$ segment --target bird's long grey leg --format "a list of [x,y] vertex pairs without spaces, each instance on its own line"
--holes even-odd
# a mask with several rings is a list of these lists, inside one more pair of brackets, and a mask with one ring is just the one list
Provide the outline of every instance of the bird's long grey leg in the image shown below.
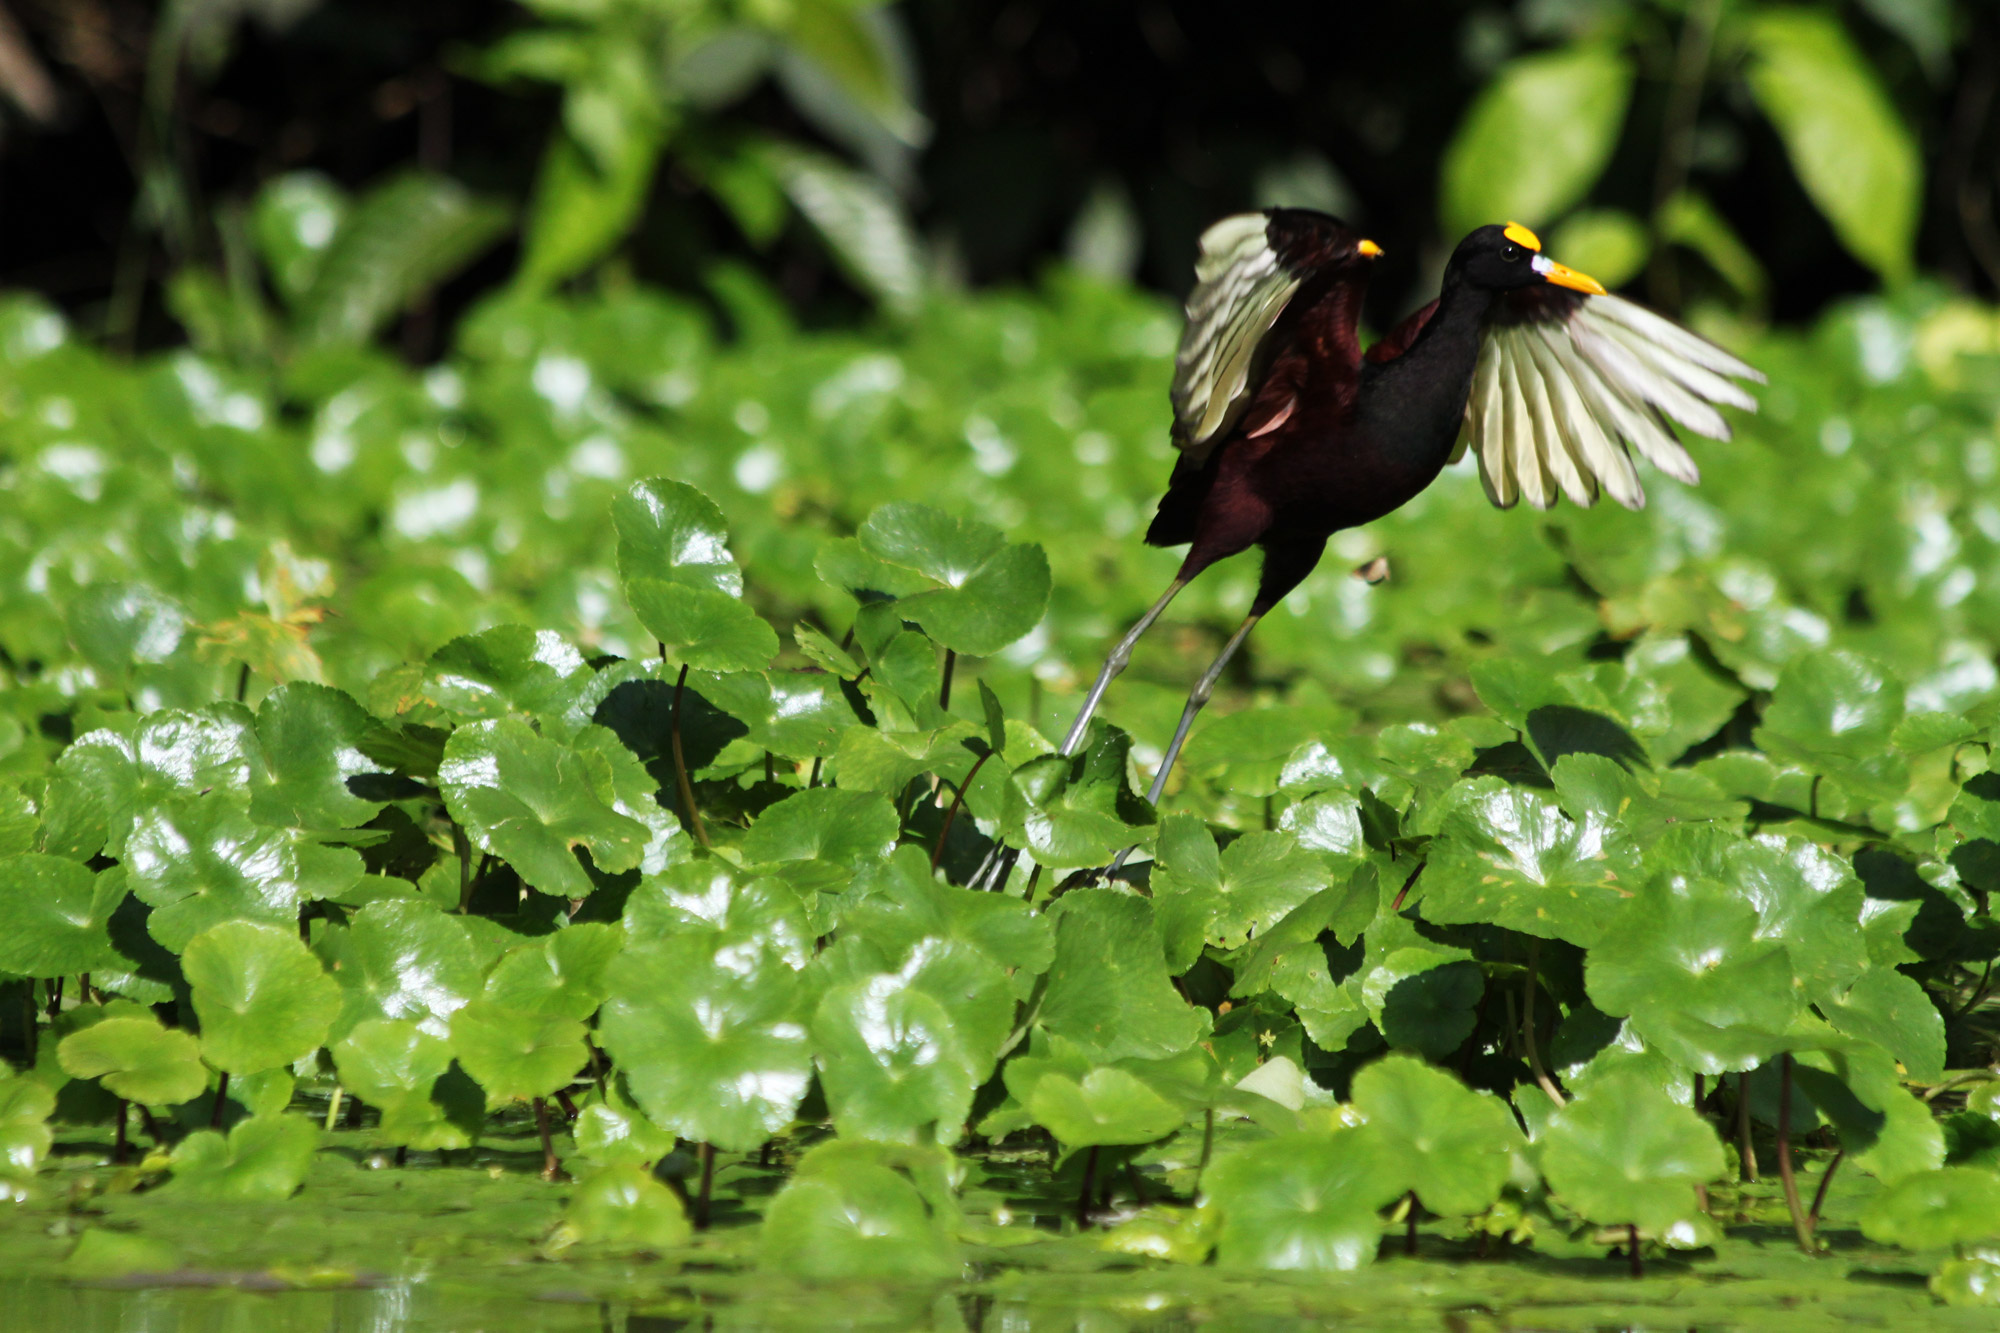
[[[1196,717],[1211,697],[1215,686],[1225,668],[1262,616],[1262,612],[1253,611],[1241,624],[1197,682],[1189,697],[1175,733],[1165,753],[1147,794],[1148,803],[1158,805],[1171,772]],[[1106,871],[1107,875],[1116,872],[1135,848],[1128,847],[1119,853]]]
[[1189,581],[1183,577],[1177,577],[1153,605],[1115,646],[1087,695],[1059,751],[1064,756],[1073,755],[1080,744],[1090,721],[1110,683],[1127,666],[1132,651],[1139,639],[1156,621],[1176,595]]
[[[1109,685],[1126,666],[1135,645],[1189,581],[1189,576],[1183,575],[1175,578],[1159,598],[1115,646],[1087,695],[1059,751],[1062,756],[1072,756],[1080,745],[1088,725]],[[1019,855],[1018,851],[996,843],[974,873],[967,886],[974,889],[997,888],[1004,884]]]

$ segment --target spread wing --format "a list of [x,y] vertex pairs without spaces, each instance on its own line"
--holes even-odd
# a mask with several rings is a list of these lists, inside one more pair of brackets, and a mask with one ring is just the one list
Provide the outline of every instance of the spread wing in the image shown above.
[[1253,213],[1225,217],[1203,232],[1196,266],[1197,282],[1186,304],[1187,321],[1179,347],[1171,389],[1175,446],[1199,462],[1242,416],[1256,387],[1251,381],[1262,343],[1306,275],[1289,270],[1269,241],[1267,214]]
[[1536,508],[1549,508],[1561,495],[1584,507],[1594,503],[1600,486],[1627,509],[1643,507],[1644,495],[1629,452],[1634,450],[1670,476],[1691,484],[1699,480],[1696,465],[1666,422],[1668,418],[1709,439],[1729,439],[1730,430],[1717,405],[1756,410],[1756,402],[1735,380],[1762,383],[1766,377],[1737,358],[1661,316],[1614,295],[1589,296],[1556,288],[1530,288],[1503,298],[1483,337],[1464,420],[1464,437],[1478,457],[1480,474],[1490,500],[1505,508],[1523,499]]

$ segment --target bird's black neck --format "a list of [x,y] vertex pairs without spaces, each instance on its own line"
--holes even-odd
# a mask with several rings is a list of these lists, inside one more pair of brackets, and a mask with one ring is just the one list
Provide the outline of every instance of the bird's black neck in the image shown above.
[[1357,411],[1361,428],[1401,463],[1425,473],[1424,484],[1447,462],[1458,434],[1480,348],[1484,322],[1493,302],[1493,293],[1465,282],[1456,272],[1447,271],[1436,310],[1408,351],[1369,373],[1363,384]]

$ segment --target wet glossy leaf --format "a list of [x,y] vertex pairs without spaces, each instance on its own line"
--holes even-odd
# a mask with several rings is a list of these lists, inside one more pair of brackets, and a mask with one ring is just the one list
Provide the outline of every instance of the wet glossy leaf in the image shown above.
[[742,843],[744,859],[753,863],[793,860],[820,860],[852,865],[868,858],[886,855],[896,838],[898,825],[894,809],[886,798],[871,793],[820,788],[797,792],[762,811]]
[[679,661],[698,668],[725,671],[758,669],[779,651],[775,632],[741,601],[742,577],[728,548],[726,524],[714,503],[694,487],[660,478],[638,482],[614,505],[612,517],[618,533],[619,569],[626,593],[643,624]]
[[924,504],[898,502],[878,507],[861,526],[856,539],[863,554],[899,572],[895,581],[898,614],[921,625],[930,637],[956,651],[982,656],[993,654],[1030,631],[1041,617],[1051,589],[1048,560],[1038,546],[1008,543],[999,529],[976,520],[956,518]]
[[1421,910],[1426,919],[1443,923],[1489,922],[1527,933],[1590,947],[1599,940],[1631,893],[1632,863],[1607,837],[1608,827],[1596,821],[1573,822],[1555,803],[1532,791],[1511,786],[1493,777],[1479,777],[1462,784],[1423,872]]
[[1450,1075],[1405,1055],[1393,1054],[1366,1067],[1353,1080],[1352,1097],[1380,1151],[1395,1163],[1405,1187],[1414,1190],[1425,1207],[1443,1216],[1469,1215],[1491,1206],[1508,1177],[1514,1153],[1523,1143],[1506,1106],[1493,1096],[1472,1091]]
[[46,800],[44,850],[84,861],[101,850],[122,858],[132,821],[165,797],[247,787],[259,762],[253,716],[240,705],[223,703],[195,711],[168,710],[148,715],[129,736],[105,730],[86,733],[64,751],[54,770]]
[[801,999],[798,978],[788,967],[763,955],[743,957],[715,949],[709,937],[673,936],[627,948],[608,970],[611,995],[600,1016],[600,1042],[626,1074],[636,1100],[654,1122],[687,1138],[732,1150],[752,1149],[788,1123],[804,1094],[811,1072],[809,1040],[799,1009]]
[[829,1106],[841,1134],[857,1138],[905,1141],[927,1135],[946,1144],[955,1141],[971,1106],[973,1093],[989,1075],[1013,1021],[1014,1005],[1004,973],[971,945],[933,938],[918,942],[896,970],[873,974],[832,988],[820,1000],[811,1028]]
[[378,681],[376,705],[411,723],[447,727],[460,722],[521,716],[534,719],[547,734],[567,737],[583,725],[594,676],[575,647],[554,631],[534,631],[520,625],[504,625],[454,639],[435,651],[414,678],[392,677],[398,687],[385,695]]
[[514,1009],[481,997],[453,1012],[450,1022],[450,1051],[491,1098],[519,1100],[548,1096],[569,1084],[588,1058],[583,1023],[560,1015]]
[[128,840],[124,862],[131,892],[154,910],[148,920],[150,934],[169,950],[182,950],[196,934],[225,921],[241,919],[295,929],[299,907],[313,898],[341,894],[362,876],[361,858],[351,850],[301,843],[291,833],[252,823],[241,805],[218,793],[166,802],[149,809],[136,820]]
[[578,1243],[625,1249],[659,1251],[686,1244],[693,1232],[680,1199],[642,1166],[628,1164],[603,1166],[581,1180],[566,1205],[562,1223],[549,1247],[557,1251]]
[[0,970],[22,976],[45,977],[119,967],[124,960],[112,946],[106,925],[126,893],[122,877],[97,876],[78,863],[59,857],[30,853],[0,860]]
[[1888,967],[1871,968],[1842,996],[1823,1005],[1826,1018],[1838,1031],[1874,1042],[1890,1052],[1913,1080],[1936,1081],[1944,1076],[1946,1044],[1943,1016],[1920,984],[1912,978]]
[[616,926],[600,923],[584,923],[567,927],[509,951],[488,976],[484,991],[485,998],[505,1008],[523,1012],[554,1015],[577,1020],[587,1019],[601,1004],[607,992],[604,974],[623,943],[622,933]]
[[155,1017],[119,1016],[107,1018],[63,1037],[57,1055],[63,1072],[78,1079],[97,1079],[114,1095],[153,1106],[175,1105],[195,1098],[208,1086],[208,1072],[201,1062],[197,1040],[182,1030],[165,1028]]
[[1878,1192],[1868,1203],[1861,1216],[1862,1231],[1870,1240],[1914,1250],[1926,1250],[1959,1245],[2000,1236],[2000,1177],[1986,1170],[1967,1167],[1944,1167],[1938,1170],[1910,1176]]
[[1709,1075],[1751,1066],[1784,1047],[1783,1035],[1800,1006],[1790,957],[1782,944],[1762,937],[1757,911],[1739,893],[1717,882],[1668,874],[1650,882],[1617,919],[1588,958],[1585,978],[1591,1001],[1607,1014],[1630,1017],[1633,1026],[1649,1043],[1688,1067]]
[[838,1160],[814,1170],[810,1156],[768,1206],[762,1230],[762,1261],[769,1269],[809,1281],[891,1278],[904,1281],[947,1278],[958,1273],[957,1246],[932,1213],[915,1184],[890,1167],[853,1160]]
[[[586,850],[597,869],[614,872],[636,868],[652,834],[643,823],[617,811],[619,781],[650,786],[638,772],[638,762],[620,747],[565,745],[539,736],[522,720],[507,718],[459,727],[448,742],[438,778],[449,809],[478,847],[502,857],[533,887],[559,897],[584,898],[596,887],[573,850]],[[627,764],[634,772],[622,776],[616,769]]]
[[275,689],[260,705],[256,732],[266,766],[253,789],[250,814],[260,822],[314,829],[346,828],[365,823],[381,809],[383,803],[358,796],[350,787],[350,779],[379,771],[380,766],[357,748],[373,724],[366,711],[347,694],[322,685],[296,682]]
[[614,1079],[606,1083],[607,1096],[602,1100],[593,1100],[582,1107],[575,1123],[574,1137],[578,1152],[593,1161],[608,1165],[648,1165],[673,1152],[676,1145],[675,1136],[653,1124],[623,1093],[621,1083]]
[[1658,1235],[1695,1211],[1694,1185],[1718,1178],[1726,1168],[1722,1146],[1710,1125],[1636,1074],[1616,1074],[1594,1082],[1582,1094],[1555,1113],[1538,1140],[1538,1158],[1550,1186],[1563,1201],[1590,1219],[1604,1225],[1635,1224]]
[[211,1065],[238,1076],[286,1065],[318,1050],[340,1010],[340,989],[294,931],[238,920],[213,927],[189,941],[181,960],[201,1027],[202,1053]]
[[895,849],[887,863],[864,870],[856,881],[852,902],[843,910],[842,929],[859,934],[889,956],[900,957],[921,940],[932,937],[965,942],[1024,984],[1049,968],[1055,949],[1049,918],[1031,912],[1025,903],[1013,897],[961,888],[941,881],[930,868],[923,849],[908,845]]
[[1789,761],[1835,779],[1860,794],[1883,800],[1901,795],[1907,781],[1907,761],[1890,742],[1905,709],[1903,684],[1871,660],[1846,651],[1803,655],[1781,673],[1755,736],[1758,745],[1779,761]]
[[31,1177],[53,1143],[53,1134],[47,1122],[56,1105],[56,1094],[47,1084],[35,1078],[0,1074],[0,1178],[19,1182]]
[[198,1130],[176,1144],[171,1160],[172,1178],[164,1188],[174,1196],[188,1199],[272,1202],[288,1199],[303,1183],[320,1137],[318,1128],[308,1119],[291,1115],[249,1118],[236,1125],[226,1136],[213,1130]]
[[1055,923],[1055,951],[1040,1015],[1041,1026],[1108,1061],[1131,1056],[1157,1059],[1188,1047],[1208,1030],[1207,1014],[1192,1007],[1173,989],[1152,907],[1146,900],[1108,890],[1084,889],[1066,894],[1051,912]]
[[1126,768],[1131,739],[1116,728],[1098,729],[1079,754],[1068,758],[1053,754],[1030,760],[1015,770],[1007,786],[1002,817],[1004,833],[1010,844],[1021,847],[1053,870],[1106,863],[1120,850],[1149,836],[1154,818],[1153,810],[1128,786]]
[[1216,1258],[1223,1266],[1302,1271],[1345,1271],[1363,1267],[1374,1259],[1383,1227],[1378,1211],[1396,1198],[1403,1188],[1393,1167],[1381,1157],[1371,1136],[1358,1128],[1323,1134],[1284,1134],[1218,1158],[1203,1185],[1222,1218]]
[[481,991],[483,967],[461,920],[427,903],[404,899],[380,901],[357,911],[345,940],[336,977],[346,996],[334,1033],[345,1035],[366,1018],[406,1019],[435,1039],[447,1037],[449,1016]]
[[1191,964],[1203,943],[1232,949],[1261,934],[1327,884],[1328,875],[1322,859],[1303,849],[1289,832],[1255,832],[1242,835],[1218,853],[1212,836],[1200,820],[1187,816],[1170,816],[1160,824],[1152,889],[1163,935],[1173,943],[1173,961],[1181,971]]
[[387,1141],[425,1150],[469,1147],[485,1114],[485,1099],[475,1090],[469,1105],[444,1078],[452,1066],[449,1043],[405,1020],[368,1018],[330,1048],[343,1086],[380,1112],[379,1134]]

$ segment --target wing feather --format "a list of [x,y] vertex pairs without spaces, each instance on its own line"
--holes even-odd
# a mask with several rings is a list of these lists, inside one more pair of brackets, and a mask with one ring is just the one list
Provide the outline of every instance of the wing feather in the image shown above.
[[1225,217],[1203,233],[1196,265],[1197,283],[1186,304],[1187,320],[1177,355],[1171,395],[1175,416],[1173,437],[1177,447],[1199,460],[1246,410],[1254,386],[1249,383],[1260,345],[1301,283],[1303,277],[1288,270],[1268,240],[1268,218],[1262,212]]
[[1646,500],[1628,450],[1689,485],[1700,478],[1695,462],[1674,434],[1668,418],[1701,435],[1727,440],[1731,430],[1718,405],[1755,411],[1756,401],[1736,380],[1763,383],[1764,377],[1742,361],[1668,320],[1613,295],[1556,300],[1504,302],[1483,338],[1465,418],[1465,438],[1479,459],[1482,481],[1494,504],[1505,506],[1520,498],[1546,509],[1561,495],[1586,506],[1594,502],[1600,486],[1625,508],[1640,508]]

